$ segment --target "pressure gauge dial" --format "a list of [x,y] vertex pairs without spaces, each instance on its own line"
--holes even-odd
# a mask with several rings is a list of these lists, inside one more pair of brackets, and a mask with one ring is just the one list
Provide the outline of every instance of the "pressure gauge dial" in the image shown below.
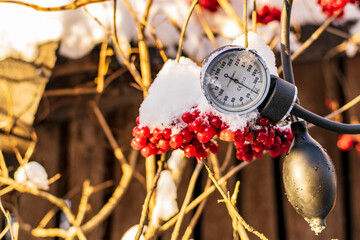
[[263,102],[266,97],[270,87],[270,82],[271,78],[267,66],[260,56],[253,50],[248,49],[236,46],[225,46],[213,52],[203,63],[201,74],[201,83],[204,94],[210,104],[219,111],[224,113],[239,114],[244,114],[253,110],[258,107]]

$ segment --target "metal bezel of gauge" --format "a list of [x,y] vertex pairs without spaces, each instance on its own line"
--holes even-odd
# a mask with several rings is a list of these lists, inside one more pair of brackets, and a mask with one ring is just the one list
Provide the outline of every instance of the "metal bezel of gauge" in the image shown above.
[[[211,53],[204,61],[202,67],[200,76],[201,80],[201,86],[204,94],[209,104],[219,111],[226,114],[237,114],[241,115],[252,111],[257,108],[262,104],[266,97],[269,91],[271,78],[269,71],[264,61],[255,50],[253,50],[233,45],[229,45],[220,48]],[[222,59],[225,54],[236,51],[243,54],[245,52],[254,56],[254,60],[258,62],[260,67],[265,71],[262,77],[263,83],[266,86],[261,88],[260,97],[258,97],[250,103],[242,107],[228,107],[224,104],[220,104],[214,100],[209,90],[210,86],[214,86],[215,79],[212,73],[214,66],[218,64],[218,61]],[[243,55],[242,58],[243,58],[247,55]],[[223,81],[225,79],[219,79]],[[240,65],[238,68],[241,69]]]

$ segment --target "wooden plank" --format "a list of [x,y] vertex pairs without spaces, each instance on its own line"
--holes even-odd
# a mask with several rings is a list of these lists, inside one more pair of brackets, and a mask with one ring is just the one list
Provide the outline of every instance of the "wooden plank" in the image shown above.
[[[44,124],[35,128],[38,138],[38,142],[36,146],[34,154],[31,161],[36,161],[43,165],[47,172],[49,178],[53,176],[59,172],[59,168],[60,136],[60,129],[58,125],[54,124]],[[24,222],[30,224],[33,228],[37,226],[41,220],[49,210],[53,208],[53,205],[47,201],[38,197],[22,194],[19,198],[19,213]],[[57,196],[59,186],[59,182],[54,182],[50,187],[49,192]],[[20,234],[19,239],[35,239],[29,232],[21,231]],[[46,227],[56,227],[56,218],[49,223]]]
[[[127,230],[133,226],[139,223],[141,214],[142,207],[146,194],[146,187],[135,178],[133,178],[125,195],[116,208],[111,216],[109,224],[109,239],[116,240],[120,239]],[[132,137],[132,129],[135,125],[135,120],[138,114],[139,106],[142,100],[141,92],[129,87],[124,86],[119,90],[121,95],[124,99],[131,99],[131,101],[123,101],[117,111],[112,116],[108,118],[113,132],[117,139],[119,145],[124,152],[125,157],[129,155],[131,147],[130,144]],[[119,164],[110,151],[111,168],[114,184],[118,184],[122,175],[122,174]],[[145,166],[144,159],[140,155],[137,162],[136,169],[141,175],[145,176]]]
[[[324,239],[335,238],[344,239],[345,235],[344,198],[342,198],[343,194],[343,181],[341,169],[342,169],[341,161],[336,150],[336,134],[315,127],[310,130],[310,134],[322,145],[327,148],[337,170],[338,188],[338,196],[336,204],[334,208],[327,218],[327,227],[316,239]],[[329,111],[325,108],[324,104],[326,96],[324,89],[324,78],[321,69],[321,63],[317,62],[312,63],[294,65],[294,73],[298,89],[301,105],[310,110],[320,115],[325,115]],[[305,221],[302,216],[298,215],[284,196],[284,210],[286,226],[287,239],[291,240],[300,239],[311,239],[315,237],[314,233],[310,229],[308,225]]]
[[[77,212],[81,196],[82,186],[85,179],[89,179],[92,186],[105,182],[104,181],[105,156],[104,149],[104,138],[100,129],[99,130],[89,118],[75,118],[69,124],[68,147],[68,168],[67,170],[68,176],[69,191],[74,188],[78,188],[79,190],[75,196],[71,198],[72,204],[72,209],[75,214]],[[104,203],[103,198],[104,198],[103,191],[101,191],[91,196],[89,202],[91,209],[86,215],[85,221],[98,212]],[[104,228],[102,224],[87,234],[88,239],[102,239],[104,232]]]
[[[276,200],[276,196],[274,172],[274,167],[273,160],[269,155],[265,155],[260,159],[256,160],[246,167],[240,174],[240,178],[241,184],[239,196],[240,206],[240,213],[247,223],[263,234],[269,239],[279,239],[278,234]],[[250,239],[258,239],[254,234],[248,233]]]
[[[360,155],[355,150],[351,150],[348,156],[349,183],[350,199],[351,199],[350,208],[349,224],[351,224],[351,232],[349,238],[354,239],[360,239],[360,208],[359,204],[360,198],[360,190],[359,186],[360,182]],[[360,62],[360,57],[358,56],[352,59],[347,59],[345,62],[346,81],[344,81],[345,93],[345,98],[346,102],[351,100],[360,94],[359,70]],[[360,121],[360,107],[358,103],[348,111],[347,114],[348,118],[353,121]]]

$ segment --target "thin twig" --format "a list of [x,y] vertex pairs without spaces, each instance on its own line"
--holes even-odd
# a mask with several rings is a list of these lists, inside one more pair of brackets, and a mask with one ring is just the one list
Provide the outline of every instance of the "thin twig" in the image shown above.
[[73,214],[69,208],[64,200],[57,197],[47,192],[42,191],[36,188],[32,188],[26,185],[21,184],[9,178],[4,177],[0,177],[0,183],[6,185],[12,186],[16,191],[21,192],[25,192],[35,196],[37,196],[45,199],[57,206],[62,210],[68,219],[71,225],[75,223],[75,218]]
[[11,0],[0,0],[0,3],[11,3],[20,5],[32,8],[38,11],[47,11],[45,12],[53,11],[72,10],[76,9],[83,6],[94,3],[105,2],[110,0],[77,0],[70,4],[65,5],[61,6],[53,7],[42,7],[38,5],[28,3],[19,1]]
[[212,31],[203,14],[201,7],[198,4],[195,8],[195,10],[198,16],[200,22],[202,26],[204,31],[208,38],[212,43],[215,49],[219,48],[214,35]]
[[179,62],[180,58],[182,54],[182,50],[184,41],[185,34],[188,23],[193,11],[195,8],[195,7],[199,2],[199,0],[193,0],[192,4],[189,11],[186,19],[182,28],[182,29],[179,41],[177,54],[176,57],[176,62]]
[[[331,119],[349,109],[355,105],[356,104],[360,102],[360,95],[359,95],[353,99],[340,108],[325,116],[326,119]],[[308,127],[309,128],[313,127],[314,126],[313,124],[309,124]]]
[[97,87],[96,88],[97,93],[102,93],[104,89],[104,76],[106,75],[107,71],[108,65],[106,61],[107,55],[107,51],[108,43],[107,39],[106,39],[102,42],[99,56],[98,73],[98,74],[95,80],[96,80]]
[[[182,238],[182,240],[186,240],[190,239],[192,233],[194,228],[198,221],[204,209],[208,199],[207,198],[202,201],[196,210],[191,220],[190,221],[189,225],[188,225]],[[209,188],[211,185],[211,180],[209,179],[207,179],[207,181],[205,185],[205,189]]]
[[[194,209],[194,208],[215,191],[216,187],[213,185],[207,189],[189,204],[186,208],[185,212],[187,213]],[[249,164],[249,162],[242,162],[235,167],[233,168],[218,181],[219,184],[222,184],[239,171]],[[160,227],[160,231],[162,232],[168,229],[176,223],[178,216],[178,214],[165,223]],[[254,162],[255,160],[251,161]]]
[[147,26],[146,27],[150,29],[150,34],[154,41],[156,46],[159,51],[160,55],[165,63],[166,61],[167,63],[168,58],[165,52],[164,47],[160,39],[157,37],[156,32],[153,26],[152,26],[147,22],[142,23]]
[[243,0],[243,18],[244,26],[245,42],[245,48],[249,47],[248,46],[248,34],[247,17],[247,0]]
[[143,88],[144,86],[143,91],[144,97],[146,97],[148,93],[147,92],[149,87],[151,83],[151,71],[149,57],[148,49],[146,44],[144,35],[145,27],[141,22],[146,22],[151,6],[152,2],[152,0],[147,0],[145,12],[141,21],[138,19],[136,14],[134,10],[128,0],[123,0],[123,1],[125,5],[128,9],[137,26],[138,38],[138,43],[140,62],[140,67],[142,78]]
[[[302,45],[299,50],[292,54],[291,57],[291,61],[293,61],[300,55],[316,40],[320,37],[320,36],[331,23],[338,17],[342,10],[343,9],[339,10],[333,15],[329,18],[314,32],[312,34]],[[281,65],[278,69],[278,73],[280,73],[283,71],[283,67]]]
[[74,96],[81,95],[96,94],[97,92],[98,91],[94,88],[69,88],[67,89],[62,89],[46,90],[43,95],[43,98],[49,97],[66,96]]
[[257,11],[256,4],[256,0],[253,0],[253,4],[252,17],[252,30],[255,34],[257,30]]
[[[145,177],[146,181],[146,185],[147,193],[152,190],[152,188],[156,173],[156,160],[154,155],[150,156],[145,159],[145,167],[146,173]],[[152,211],[155,206],[155,194],[157,193],[153,193],[153,195],[150,200],[149,205],[149,216],[153,215],[152,214]]]
[[90,196],[93,192],[93,188],[90,184],[90,182],[88,179],[84,181],[83,186],[83,190],[81,198],[78,209],[78,212],[76,217],[75,222],[76,225],[80,225],[84,219],[88,204],[88,200]]
[[230,142],[228,144],[226,153],[225,158],[221,167],[220,166],[220,171],[223,172],[224,172],[227,167],[232,159],[233,148],[233,144],[234,143]]
[[100,211],[81,227],[82,231],[86,233],[92,230],[108,217],[117,205],[118,203],[124,195],[130,183],[133,176],[134,168],[135,168],[137,155],[136,154],[132,154],[130,158],[130,165],[126,164],[124,164],[121,166],[123,174],[120,180],[119,184],[114,191],[112,195],[106,203],[100,210]]
[[[214,154],[210,154],[210,160],[212,164],[213,167],[214,177],[217,181],[222,177],[222,173],[220,169],[218,159],[216,155]],[[248,237],[246,231],[244,230],[242,225],[240,223],[240,229],[237,228],[240,235],[242,239],[248,239]],[[230,206],[227,205],[229,204],[226,204],[229,214],[232,219],[232,222],[238,222],[237,218],[236,217],[233,213]],[[235,206],[236,201],[237,193],[239,189],[235,187],[235,190],[233,195],[235,199],[231,198],[231,201],[234,206]],[[224,184],[221,184],[222,190],[225,192],[229,192],[226,186],[226,183],[222,183]]]
[[8,211],[5,211],[5,210],[2,204],[1,199],[0,201],[0,208],[5,217],[7,221],[7,225],[9,229],[11,237],[12,240],[14,240],[14,234],[13,229],[11,225],[12,221],[11,222],[11,217]]
[[[137,84],[142,88],[140,89],[144,89],[143,82],[142,84],[142,79],[133,62],[130,62],[129,60],[120,46],[119,40],[118,39],[117,34],[112,34],[110,32],[101,22],[84,7],[84,11],[95,21],[99,24],[111,39],[115,47],[115,48],[122,58],[124,64],[127,68]],[[115,33],[117,27],[116,26],[116,20],[114,23],[114,33]],[[116,15],[116,11],[115,10],[114,15]],[[116,8],[116,6],[113,7]]]
[[146,218],[148,214],[149,205],[151,197],[155,190],[156,189],[159,178],[164,166],[164,162],[165,158],[164,157],[160,160],[158,169],[154,179],[153,184],[150,191],[148,192],[144,201],[139,226],[136,233],[135,240],[139,240],[140,236],[141,236]]
[[178,214],[178,218],[174,228],[173,232],[171,236],[171,240],[176,240],[178,237],[183,218],[184,218],[186,208],[190,201],[195,187],[196,182],[201,171],[203,165],[199,162],[197,164],[189,182],[187,191],[181,208],[179,213]]
[[230,199],[226,195],[221,188],[218,181],[215,179],[213,173],[207,164],[206,161],[203,160],[203,165],[204,163],[206,170],[207,168],[209,178],[211,179],[215,186],[218,191],[219,191],[226,203],[230,208],[233,213],[244,227],[245,227],[245,229],[252,233],[261,239],[267,239],[264,235],[256,230],[245,222],[245,221],[240,215],[235,208]]
[[115,157],[118,159],[122,166],[123,165],[128,164],[122,151],[118,144],[109,127],[103,115],[97,105],[94,101],[90,101],[90,103],[89,103],[98,121],[112,148],[114,152]]
[[4,177],[8,177],[9,176],[8,172],[8,168],[7,168],[5,160],[1,149],[0,150],[0,165],[1,171]]
[[241,20],[231,5],[228,0],[218,0],[218,2],[221,7],[230,18],[235,20],[240,28],[240,29],[244,30],[244,26]]

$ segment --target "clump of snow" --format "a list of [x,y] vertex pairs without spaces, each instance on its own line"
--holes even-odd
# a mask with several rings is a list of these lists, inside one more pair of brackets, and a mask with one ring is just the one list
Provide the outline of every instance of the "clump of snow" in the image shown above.
[[200,69],[196,64],[189,59],[183,57],[178,64],[175,60],[170,60],[166,62],[149,89],[149,94],[144,100],[140,107],[140,125],[148,126],[150,129],[157,128],[172,128],[173,131],[178,131],[185,126],[184,123],[178,122],[178,120],[184,112],[188,111],[197,104],[199,99],[202,95],[199,81]]
[[[251,112],[243,115],[227,114],[220,113],[208,103],[201,89],[200,82],[200,67],[189,59],[182,57],[179,63],[172,60],[166,62],[149,89],[149,94],[144,100],[139,109],[140,127],[147,126],[151,129],[158,128],[162,129],[167,128],[171,128],[174,133],[178,132],[187,125],[181,119],[181,115],[195,107],[204,113],[210,113],[221,118],[222,121],[229,125],[230,130],[244,129],[248,123],[256,120],[260,116],[257,110]],[[248,33],[249,48],[256,50],[266,63],[271,74],[277,75],[277,69],[275,65],[275,57],[269,46],[264,42],[260,36],[252,32]],[[232,43],[235,45],[244,46],[244,36],[241,36]]]
[[37,162],[33,161],[31,161],[18,168],[15,173],[14,176],[15,181],[19,183],[26,184],[27,186],[41,189],[48,190],[49,189],[48,182],[48,176],[43,166]]
[[[256,50],[256,51],[262,58],[265,61],[268,68],[270,72],[270,74],[278,76],[276,65],[275,55],[268,45],[265,43],[259,35],[253,32],[249,31],[248,34],[248,48],[251,49]],[[241,36],[235,39],[233,43],[234,45],[245,46],[245,35],[241,35]]]
[[174,150],[171,155],[167,162],[168,169],[171,171],[171,174],[177,186],[180,184],[181,176],[186,163],[186,161],[184,161],[185,157],[183,150],[177,149],[178,150]]
[[152,223],[155,225],[159,225],[161,221],[166,221],[169,219],[179,211],[176,199],[177,199],[177,188],[170,171],[167,170],[162,171],[157,185],[156,194],[156,204],[153,210],[152,217]]
[[[125,232],[125,233],[121,239],[122,240],[134,240],[136,236],[136,235],[139,225],[137,225],[139,224],[135,225]],[[139,240],[145,240],[145,238],[143,237],[145,236],[141,235]],[[143,235],[146,230],[147,226],[145,226],[144,226],[143,231]]]

